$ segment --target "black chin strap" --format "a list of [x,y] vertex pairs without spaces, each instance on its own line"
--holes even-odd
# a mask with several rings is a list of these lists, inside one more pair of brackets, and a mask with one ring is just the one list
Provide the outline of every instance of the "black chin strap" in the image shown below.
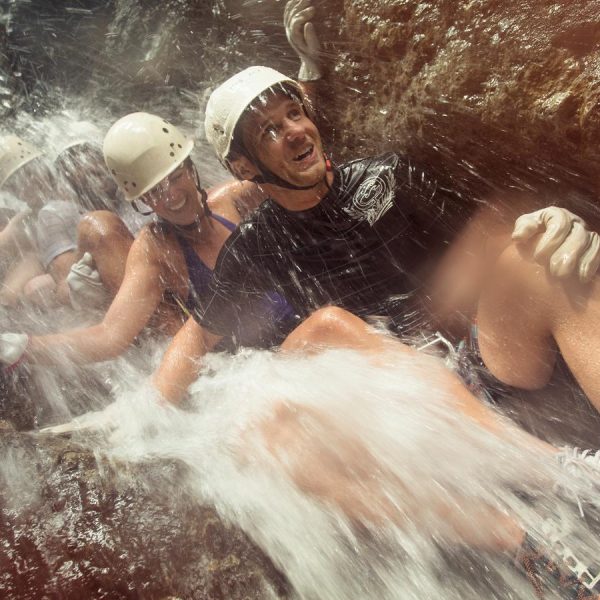
[[207,202],[208,195],[205,189],[201,185],[198,173],[195,164],[192,163],[192,166],[196,188],[200,196],[200,201],[202,206],[204,210],[204,214],[209,218],[212,214]]
[[136,212],[143,216],[148,216],[153,214],[154,210],[149,209],[148,211],[142,211],[139,207],[136,202],[137,199],[135,199],[130,202],[132,206]]
[[171,227],[183,232],[187,232],[200,231],[202,227],[201,224],[201,220],[203,216],[210,218],[212,214],[207,202],[208,195],[205,189],[202,188],[196,167],[192,162],[192,166],[195,184],[197,191],[200,196],[200,201],[203,208],[203,214],[197,216],[192,223],[185,225],[170,224]]
[[281,178],[270,171],[255,157],[253,161],[260,171],[260,175],[254,177],[251,181],[258,184],[272,184],[285,189],[304,191],[316,188],[318,186],[324,181],[329,190],[330,188],[327,178],[328,173],[332,171],[332,165],[330,160],[325,155],[326,165],[326,172],[324,178],[314,184],[307,186],[297,186]]

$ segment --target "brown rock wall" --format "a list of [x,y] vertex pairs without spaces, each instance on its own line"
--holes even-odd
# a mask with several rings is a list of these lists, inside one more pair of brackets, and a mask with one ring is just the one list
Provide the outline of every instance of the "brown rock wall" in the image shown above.
[[345,0],[339,31],[349,43],[337,43],[337,57],[332,63],[332,76],[336,85],[335,104],[328,97],[326,106],[336,132],[336,142],[343,155],[378,151],[388,148],[406,151],[445,173],[454,183],[469,189],[483,190],[495,185],[540,186],[555,179],[594,194],[597,176],[600,124],[599,102],[600,80],[600,1],[570,2],[476,0],[423,2],[408,0]]
[[184,493],[185,473],[181,466],[163,461],[114,468],[96,460],[94,453],[74,442],[61,438],[14,432],[5,427],[0,430],[0,597],[6,600],[36,600],[40,598],[154,599],[172,596],[193,600],[259,600],[266,596],[266,589],[271,589],[277,598],[287,595],[284,580],[260,551],[237,529],[224,524],[212,508],[200,505]]

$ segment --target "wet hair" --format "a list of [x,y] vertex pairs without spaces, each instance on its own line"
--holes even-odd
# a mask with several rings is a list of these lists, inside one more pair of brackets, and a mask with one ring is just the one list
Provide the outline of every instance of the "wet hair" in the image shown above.
[[243,112],[238,121],[234,130],[229,152],[226,158],[226,162],[231,162],[242,156],[245,156],[254,162],[256,159],[254,148],[248,148],[244,140],[243,128],[248,117],[252,115],[254,110],[261,106],[265,106],[270,99],[278,95],[282,95],[300,104],[306,112],[305,101],[295,85],[289,82],[282,82],[274,85],[263,92],[253,100]]
[[85,210],[114,210],[117,187],[106,169],[101,149],[98,145],[89,142],[86,142],[69,147],[59,154],[55,161],[55,168],[75,194],[75,199]]

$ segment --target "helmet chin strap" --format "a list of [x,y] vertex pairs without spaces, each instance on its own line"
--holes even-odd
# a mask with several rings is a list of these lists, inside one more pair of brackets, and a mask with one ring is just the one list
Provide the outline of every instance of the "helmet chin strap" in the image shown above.
[[[207,193],[204,189],[200,187],[199,180],[196,173],[197,184],[196,182],[196,188],[200,196],[200,201],[203,208],[203,213],[196,216],[193,222],[185,225],[169,224],[174,228],[183,232],[202,232],[202,218],[205,216],[210,217],[212,213],[207,203]],[[195,166],[194,171],[195,173]]]
[[326,167],[326,171],[324,178],[309,186],[298,186],[283,179],[272,172],[258,159],[254,158],[255,163],[261,174],[255,177],[251,181],[258,184],[272,184],[287,189],[300,191],[304,191],[313,189],[320,185],[324,180],[329,189],[329,185],[327,181],[327,174],[332,171],[332,165],[330,160],[325,155]]

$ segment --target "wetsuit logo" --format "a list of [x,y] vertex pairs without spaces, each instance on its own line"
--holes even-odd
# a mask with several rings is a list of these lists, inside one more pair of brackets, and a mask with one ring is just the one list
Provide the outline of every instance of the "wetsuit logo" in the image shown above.
[[358,188],[352,197],[351,205],[345,208],[345,212],[355,219],[367,220],[371,226],[378,221],[391,207],[394,202],[395,179],[392,172],[387,171],[367,178]]

